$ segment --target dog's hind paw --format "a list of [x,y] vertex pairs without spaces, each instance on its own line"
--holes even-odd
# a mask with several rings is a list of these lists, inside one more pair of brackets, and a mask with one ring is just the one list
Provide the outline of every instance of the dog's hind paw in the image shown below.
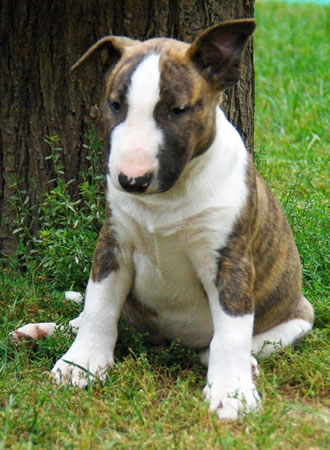
[[56,323],[52,322],[48,322],[44,323],[32,323],[25,325],[10,333],[9,335],[13,341],[30,340],[37,340],[46,337],[51,336],[54,332],[56,327]]
[[81,305],[83,301],[83,297],[79,292],[73,291],[65,291],[65,300],[73,301],[74,302],[79,305]]
[[251,366],[252,374],[256,379],[260,374],[260,372],[258,368],[258,361],[252,355],[251,358]]

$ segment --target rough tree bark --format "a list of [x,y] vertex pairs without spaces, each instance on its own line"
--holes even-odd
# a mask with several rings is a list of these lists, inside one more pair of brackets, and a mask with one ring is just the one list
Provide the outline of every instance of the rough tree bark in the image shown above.
[[[102,137],[102,125],[99,112],[99,107],[102,89],[102,74],[100,65],[91,65],[77,75],[69,77],[69,68],[87,48],[100,38],[107,34],[126,35],[139,40],[159,36],[167,36],[190,41],[206,28],[220,21],[231,18],[253,17],[255,0],[86,0],[82,1],[68,0],[1,0],[0,7],[0,217],[0,253],[7,255],[13,252],[15,241],[10,224],[14,214],[11,207],[12,183],[16,177],[29,194],[30,201],[34,203],[36,196],[36,183],[40,192],[46,192],[53,174],[50,163],[46,158],[49,150],[44,142],[46,136],[59,135],[64,149],[63,158],[66,179],[76,179],[85,165],[86,150],[82,146],[83,138],[87,130],[94,128],[98,135]],[[229,118],[239,129],[248,147],[252,151],[253,141],[254,83],[252,42],[245,53],[242,78],[238,85],[226,92],[223,106]]]

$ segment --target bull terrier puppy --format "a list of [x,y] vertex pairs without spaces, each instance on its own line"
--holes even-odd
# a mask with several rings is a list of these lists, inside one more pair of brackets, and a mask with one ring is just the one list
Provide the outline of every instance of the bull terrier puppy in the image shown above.
[[98,51],[107,50],[109,69],[106,75],[103,113],[107,156],[107,216],[99,236],[87,289],[83,313],[74,326],[79,328],[77,336],[69,350],[55,365],[52,371],[55,381],[82,387],[88,382],[88,375],[104,378],[108,369],[113,366],[118,320],[121,314],[139,330],[148,331],[155,343],[178,340],[185,346],[200,349],[203,362],[208,365],[205,397],[220,419],[234,419],[245,412],[258,409],[260,401],[253,380],[251,366],[251,351],[258,355],[267,355],[278,348],[296,343],[313,327],[313,308],[302,294],[300,261],[290,228],[278,203],[256,170],[239,134],[229,122],[218,105],[221,91],[239,80],[241,56],[247,41],[255,29],[255,20],[245,19],[225,22],[208,29],[190,45],[173,39],[157,38],[142,42],[122,37],[106,36],[91,47],[73,67],[75,69],[89,61]]

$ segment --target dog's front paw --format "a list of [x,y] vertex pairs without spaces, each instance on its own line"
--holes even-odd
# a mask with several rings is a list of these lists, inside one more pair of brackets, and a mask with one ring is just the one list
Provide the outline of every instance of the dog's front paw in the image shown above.
[[210,411],[215,411],[221,420],[234,420],[248,412],[258,410],[260,406],[260,397],[253,383],[249,386],[243,389],[240,387],[235,388],[235,387],[225,389],[217,383],[213,383],[212,385],[207,385],[204,389],[204,395],[210,406]]
[[51,371],[54,381],[60,384],[67,384],[82,388],[88,385],[89,382],[95,379],[105,381],[107,370],[113,366],[113,358],[102,354],[97,354],[97,352],[84,352],[74,353],[70,349],[55,365]]

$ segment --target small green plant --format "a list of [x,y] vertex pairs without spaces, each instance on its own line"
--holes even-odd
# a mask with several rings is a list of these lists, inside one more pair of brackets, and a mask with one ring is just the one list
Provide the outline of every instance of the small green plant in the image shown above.
[[39,200],[37,209],[39,224],[38,231],[35,236],[30,229],[34,213],[29,207],[29,200],[27,192],[21,189],[18,182],[14,185],[16,193],[13,199],[13,205],[17,212],[15,221],[14,232],[18,235],[19,245],[17,254],[21,265],[39,277],[54,280],[57,289],[79,288],[84,284],[88,275],[97,236],[104,214],[104,177],[97,168],[100,166],[100,159],[102,154],[101,143],[96,137],[94,131],[89,131],[87,135],[87,143],[83,146],[88,149],[88,168],[81,173],[80,195],[79,199],[73,199],[70,190],[70,184],[75,180],[65,181],[61,154],[63,150],[59,143],[59,136],[46,137],[45,141],[49,147],[50,152],[47,159],[51,160],[56,177],[53,181],[55,186]]
[[37,204],[31,205],[29,194],[23,187],[19,179],[15,179],[11,186],[14,193],[11,198],[11,206],[15,214],[13,224],[12,222],[13,232],[18,237],[18,245],[16,255],[19,259],[22,267],[26,266],[26,262],[24,257],[31,249],[31,245],[34,239],[33,230],[33,226],[35,219],[35,213],[37,208]]

